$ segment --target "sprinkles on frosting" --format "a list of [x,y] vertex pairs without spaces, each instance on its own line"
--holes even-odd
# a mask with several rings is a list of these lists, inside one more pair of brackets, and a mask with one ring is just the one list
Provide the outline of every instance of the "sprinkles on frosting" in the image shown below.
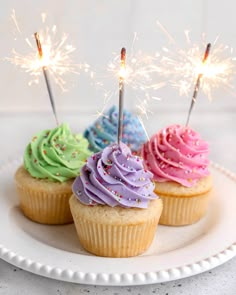
[[188,127],[183,127],[179,125],[174,125],[163,129],[152,137],[142,148],[142,155],[144,159],[144,164],[154,175],[154,180],[161,182],[170,181],[175,181],[187,187],[191,187],[201,178],[209,175],[208,167],[209,163],[207,157],[209,153],[208,144],[200,138],[199,134]]
[[32,138],[25,151],[24,158],[24,167],[33,177],[41,179],[47,179],[50,181],[57,181],[62,182],[75,177],[78,175],[81,168],[84,164],[86,159],[91,153],[88,149],[88,141],[80,135],[73,136],[67,124],[63,124],[54,129],[42,131]]
[[149,201],[157,197],[153,191],[154,189],[154,185],[151,180],[152,174],[148,171],[144,169],[141,159],[131,154],[131,151],[125,144],[121,143],[119,144],[113,144],[107,147],[102,151],[88,158],[87,164],[82,168],[80,176],[75,179],[72,189],[75,195],[83,204],[89,205],[92,201],[96,204],[114,206],[130,207],[147,208]]
[[[100,117],[96,120],[94,124],[87,128],[84,134],[88,140],[90,145],[90,149],[95,152],[100,151],[110,144],[116,142],[117,138],[118,111],[117,107],[113,106],[105,115]],[[123,122],[124,126],[122,136],[122,141],[130,147],[133,152],[137,152],[140,148],[142,144],[146,141],[146,136],[142,126],[139,121],[137,117],[133,115],[129,112],[125,110],[124,113]]]

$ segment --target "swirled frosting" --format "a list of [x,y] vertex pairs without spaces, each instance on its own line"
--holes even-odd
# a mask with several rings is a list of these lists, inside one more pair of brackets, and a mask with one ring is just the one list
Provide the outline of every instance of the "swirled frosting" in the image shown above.
[[33,177],[47,180],[63,182],[69,179],[74,178],[78,175],[87,158],[92,154],[88,149],[88,141],[81,135],[73,135],[70,130],[68,124],[62,124],[62,125],[52,130],[45,130],[40,132],[32,138],[25,151],[24,156],[24,167]]
[[143,164],[141,158],[131,154],[131,151],[125,144],[121,143],[119,144],[113,144],[107,147],[102,151],[97,153],[90,157],[85,165],[81,170],[80,176],[77,177],[73,184],[72,189],[75,195],[80,201],[82,203],[88,205],[95,205],[99,204],[103,205],[129,207],[147,208],[149,201],[158,197],[153,193],[154,185],[151,181],[152,174],[143,168]]
[[201,178],[209,175],[208,167],[209,161],[207,157],[209,153],[208,143],[201,139],[199,134],[188,127],[184,127],[179,125],[173,125],[163,129],[152,137],[148,142],[143,145],[141,153],[144,160],[144,166],[154,174],[154,180],[158,182],[174,181],[186,187],[191,187]]
[[[117,138],[118,128],[118,110],[116,106],[111,107],[107,113],[100,117],[89,127],[85,131],[84,136],[89,140],[89,146],[92,151],[96,152],[100,151],[110,144],[116,142]],[[138,151],[146,140],[146,136],[142,126],[138,118],[126,110],[124,109],[122,142],[128,145],[133,152]]]

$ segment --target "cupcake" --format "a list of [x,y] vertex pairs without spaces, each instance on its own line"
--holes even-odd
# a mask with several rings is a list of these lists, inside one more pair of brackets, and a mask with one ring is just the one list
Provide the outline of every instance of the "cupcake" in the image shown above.
[[26,148],[24,155],[24,164],[16,170],[15,178],[16,186],[20,201],[20,206],[25,216],[34,221],[45,224],[64,224],[73,222],[69,206],[69,199],[72,193],[71,187],[74,179],[79,173],[86,160],[92,154],[88,149],[88,141],[81,135],[73,135],[70,130],[67,124],[62,125],[52,130],[46,130],[41,132],[34,136]]
[[[116,106],[111,107],[107,113],[100,117],[89,127],[85,131],[84,136],[88,139],[89,143],[89,148],[94,152],[98,152],[102,150],[107,146],[112,143],[116,142],[117,138],[118,128],[118,110]],[[122,141],[129,146],[133,153],[137,153],[140,149],[142,145],[146,140],[146,136],[142,126],[140,122],[137,117],[133,115],[128,111],[124,110],[123,122],[123,126]]]
[[102,151],[90,157],[73,184],[73,194],[70,200],[70,206],[80,243],[87,251],[99,256],[114,257],[126,257],[139,255],[147,249],[153,240],[162,209],[162,200],[153,192],[154,186],[151,180],[152,174],[143,168],[142,160],[139,157],[132,155],[131,151],[124,143],[114,144],[107,147]]
[[143,145],[141,153],[144,160],[144,166],[155,175],[153,179],[155,183],[155,192],[163,199],[163,211],[160,220],[160,224],[177,226],[191,224],[196,222],[206,214],[210,194],[209,193],[212,187],[212,179],[208,170],[209,162],[208,158],[209,150],[207,142],[201,139],[200,135],[189,127],[185,127],[178,125],[173,125],[163,129],[152,137],[148,142]]

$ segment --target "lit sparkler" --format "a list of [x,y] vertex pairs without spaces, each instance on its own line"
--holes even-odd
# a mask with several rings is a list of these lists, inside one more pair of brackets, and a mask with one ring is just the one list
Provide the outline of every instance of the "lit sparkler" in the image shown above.
[[166,47],[162,47],[162,53],[156,53],[159,57],[156,62],[160,77],[166,85],[170,85],[178,90],[180,96],[184,95],[188,97],[191,93],[193,84],[194,84],[200,74],[202,73],[201,86],[201,90],[211,101],[213,90],[223,87],[227,89],[233,88],[232,81],[236,71],[235,62],[236,59],[233,55],[233,49],[228,46],[218,43],[218,39],[217,37],[212,46],[212,52],[208,59],[207,64],[201,62],[203,49],[207,47],[203,39],[202,44],[198,45],[191,42],[188,31],[185,32],[187,43],[187,48],[178,48],[174,39],[166,29],[158,22],[160,28],[171,42],[171,49]]
[[[156,92],[165,85],[163,82],[159,83],[155,83],[154,80],[155,76],[158,72],[158,68],[155,63],[156,57],[151,55],[146,55],[140,50],[138,51],[134,50],[134,43],[136,39],[136,33],[129,53],[129,61],[126,65],[125,70],[125,80],[126,88],[132,98],[135,103],[135,111],[138,118],[144,129],[142,119],[144,115],[147,119],[150,112],[152,111],[149,110],[150,102],[156,100],[160,100],[160,98],[156,96]],[[121,71],[120,66],[120,54],[113,53],[114,57],[113,60],[108,63],[106,74],[102,73],[102,74],[97,71],[94,76],[95,84],[96,87],[104,92],[104,97],[103,110],[106,109],[106,106],[112,97],[118,95],[117,80],[120,76]],[[97,116],[104,116],[103,111],[99,111],[101,112],[97,112]],[[107,89],[106,84],[109,85],[109,91],[105,90]]]
[[[34,46],[29,37],[25,38],[26,43],[32,52],[27,55],[20,54],[14,48],[12,51],[12,57],[8,57],[5,59],[13,64],[18,66],[31,76],[33,78],[29,81],[29,85],[32,85],[34,83],[38,84],[41,73],[42,67],[46,67],[52,78],[62,91],[66,91],[66,82],[63,78],[69,73],[79,74],[82,69],[85,72],[89,70],[90,66],[86,63],[82,64],[75,64],[72,58],[72,54],[76,48],[72,45],[67,43],[68,39],[68,35],[59,36],[56,25],[51,28],[47,28],[39,32],[41,40],[43,55],[43,57],[39,59]],[[22,31],[19,26],[17,20],[16,15],[14,9],[11,15],[13,21],[18,32],[23,35]],[[46,14],[42,12],[42,22],[44,23],[46,19]]]
[[[158,89],[163,87],[163,83],[153,83],[153,74],[158,73],[158,68],[153,62],[155,59],[155,57],[146,55],[141,51],[134,53],[131,52],[129,62],[126,66],[125,73],[125,81],[129,88],[129,89],[146,94],[145,96],[151,99],[159,99],[154,95],[150,94],[149,91]],[[109,63],[107,69],[108,73],[112,76],[117,77],[117,75],[120,75],[120,71],[118,70],[119,64],[119,55],[117,55],[112,62]]]
[[[57,115],[56,109],[52,92],[49,80],[47,68],[44,64],[44,66],[42,66],[42,70],[44,75],[45,80],[49,97],[53,112],[56,122],[56,123],[58,127],[59,123]],[[40,34],[36,33],[34,34],[38,50],[39,58],[40,60],[44,58],[44,54],[42,48],[40,40],[39,35]]]
[[192,97],[190,106],[187,119],[186,126],[188,126],[189,121],[192,110],[194,105],[196,101],[197,96],[200,88],[201,80],[204,74],[204,69],[203,67],[205,67],[210,51],[211,45],[212,44],[208,43],[206,48],[202,62],[202,66],[202,70],[198,75],[194,90],[193,95]]

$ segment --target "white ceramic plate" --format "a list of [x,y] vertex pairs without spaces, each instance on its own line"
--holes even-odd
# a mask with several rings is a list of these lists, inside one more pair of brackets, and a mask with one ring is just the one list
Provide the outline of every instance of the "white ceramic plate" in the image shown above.
[[159,226],[156,235],[155,239],[147,252],[140,256],[132,258],[105,258],[93,256],[82,249],[78,241],[74,225],[56,226],[46,226],[31,222],[23,216],[19,208],[13,178],[16,168],[20,165],[20,161],[14,161],[3,166],[0,170],[0,258],[27,271],[40,275],[60,280],[86,284],[109,285],[132,285],[156,283],[173,280],[201,273],[223,263],[236,255],[236,176],[215,164],[212,164],[212,171],[214,182],[213,196],[208,213],[201,221],[191,226],[175,227]]

